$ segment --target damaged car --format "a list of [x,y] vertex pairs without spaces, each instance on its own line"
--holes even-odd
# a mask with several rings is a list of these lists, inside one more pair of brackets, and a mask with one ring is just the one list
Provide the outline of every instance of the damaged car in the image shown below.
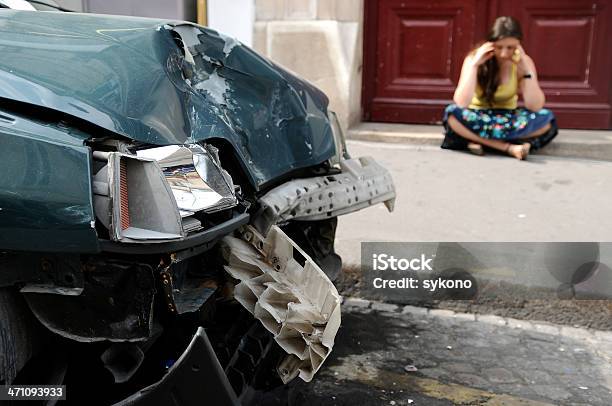
[[66,385],[66,400],[73,404],[161,405],[232,404],[255,402],[258,394],[298,377],[309,382],[331,352],[341,320],[339,295],[333,283],[342,266],[333,246],[338,216],[383,202],[391,212],[396,192],[389,172],[370,157],[350,158],[337,118],[328,108],[328,99],[320,90],[231,38],[196,24],[130,17],[0,10],[0,349],[0,380],[5,384]]

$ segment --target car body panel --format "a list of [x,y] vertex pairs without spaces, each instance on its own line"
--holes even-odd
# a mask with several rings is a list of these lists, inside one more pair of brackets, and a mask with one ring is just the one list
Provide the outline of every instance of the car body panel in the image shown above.
[[328,98],[313,86],[301,80],[232,39],[205,28],[192,25],[199,33],[193,78],[185,79],[185,60],[182,49],[177,45],[175,27],[189,24],[152,19],[69,13],[41,13],[0,9],[0,98],[61,112],[86,121],[111,132],[146,144],[161,145],[194,143],[213,138],[225,139],[232,145],[251,183],[256,189],[294,170],[322,163],[335,153],[327,112]]
[[67,129],[6,114],[0,110],[0,160],[2,167],[0,174],[0,248],[5,249],[34,251],[87,252],[96,252],[98,248],[97,234],[94,228],[94,215],[92,205],[90,154],[89,148],[83,145],[82,134],[72,133]]

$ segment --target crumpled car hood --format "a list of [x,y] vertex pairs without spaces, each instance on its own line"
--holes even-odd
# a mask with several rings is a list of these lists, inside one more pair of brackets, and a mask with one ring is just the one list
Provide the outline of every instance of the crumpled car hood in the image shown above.
[[[213,138],[224,139],[231,143],[252,184],[257,188],[293,170],[321,163],[332,156],[335,150],[327,113],[328,99],[321,91],[260,56],[247,47],[214,31],[193,25],[152,19],[68,13],[48,13],[2,10],[0,16],[0,97],[63,112],[139,142],[156,145],[193,143]],[[190,38],[181,38],[180,30],[192,33]]]

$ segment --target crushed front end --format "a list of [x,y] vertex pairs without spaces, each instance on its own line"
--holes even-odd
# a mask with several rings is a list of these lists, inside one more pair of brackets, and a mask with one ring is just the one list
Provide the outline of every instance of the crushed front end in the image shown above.
[[[67,384],[70,403],[91,404],[91,393],[99,394],[98,404],[166,404],[173,397],[195,405],[205,397],[215,404],[253,403],[262,392],[298,377],[309,382],[331,353],[341,320],[339,295],[332,282],[342,267],[334,246],[337,217],[383,202],[392,211],[396,192],[389,172],[369,157],[350,158],[341,130],[324,94],[230,38],[199,26],[154,20],[56,14],[44,18],[35,13],[11,12],[0,15],[7,34],[0,48],[6,56],[0,70],[0,163],[0,246],[0,326],[4,334],[2,354],[15,353],[15,358],[0,357],[0,379],[5,383]],[[70,63],[87,59],[97,67],[95,75],[84,65]],[[69,65],[73,75],[56,76]],[[51,44],[41,45],[51,34],[57,37]]]

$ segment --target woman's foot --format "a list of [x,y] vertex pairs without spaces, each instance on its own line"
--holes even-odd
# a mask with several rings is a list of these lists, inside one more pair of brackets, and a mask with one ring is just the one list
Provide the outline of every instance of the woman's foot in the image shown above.
[[525,160],[527,157],[529,153],[531,147],[531,143],[525,143],[518,145],[514,144],[510,144],[506,150],[507,154],[511,156],[520,160]]
[[480,144],[469,142],[471,143],[468,143],[467,147],[470,153],[480,156],[484,155],[484,153],[483,146]]

